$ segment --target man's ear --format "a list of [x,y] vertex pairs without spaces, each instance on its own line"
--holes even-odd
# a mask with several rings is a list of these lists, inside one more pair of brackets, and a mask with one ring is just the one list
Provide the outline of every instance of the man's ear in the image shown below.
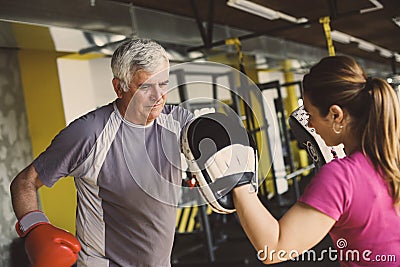
[[329,115],[333,120],[334,122],[339,124],[343,123],[344,117],[345,116],[344,111],[340,106],[336,105],[331,105],[329,109]]
[[113,87],[116,94],[118,98],[122,98],[123,91],[122,86],[120,80],[121,79],[116,78],[113,78],[112,81]]

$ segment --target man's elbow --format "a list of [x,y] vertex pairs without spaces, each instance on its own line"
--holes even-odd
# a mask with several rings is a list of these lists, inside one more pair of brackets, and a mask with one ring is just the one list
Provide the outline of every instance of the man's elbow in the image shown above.
[[12,195],[16,194],[18,190],[20,187],[20,182],[21,184],[19,176],[20,174],[17,175],[17,176],[13,178],[10,184],[10,189],[9,187],[10,191],[11,195]]

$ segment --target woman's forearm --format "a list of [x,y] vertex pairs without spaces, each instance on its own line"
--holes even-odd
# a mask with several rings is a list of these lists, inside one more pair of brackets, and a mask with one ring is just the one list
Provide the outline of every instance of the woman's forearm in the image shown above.
[[[236,188],[233,191],[235,207],[243,228],[257,252],[257,256],[265,258],[266,248],[270,251],[277,249],[279,238],[279,223],[263,205],[255,192],[251,192],[251,188],[248,185]],[[269,260],[267,258],[265,262],[266,264]]]

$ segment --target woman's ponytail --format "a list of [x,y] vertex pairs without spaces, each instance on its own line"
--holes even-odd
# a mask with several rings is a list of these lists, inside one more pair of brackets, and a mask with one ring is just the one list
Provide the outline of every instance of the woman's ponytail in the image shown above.
[[364,153],[369,156],[376,168],[378,168],[388,183],[393,197],[396,210],[399,211],[400,203],[400,116],[399,101],[393,88],[383,79],[376,78],[367,80],[366,88],[371,96],[372,100],[367,123],[362,135],[362,141],[361,145]]

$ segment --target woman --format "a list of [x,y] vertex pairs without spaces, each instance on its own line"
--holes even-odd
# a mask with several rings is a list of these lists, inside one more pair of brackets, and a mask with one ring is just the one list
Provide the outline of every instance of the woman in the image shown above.
[[[330,147],[343,143],[348,157],[334,160],[323,166],[312,180],[297,203],[278,221],[267,211],[258,199],[256,194],[250,194],[248,186],[234,188],[234,201],[242,226],[256,250],[259,258],[265,263],[272,263],[294,258],[318,243],[329,233],[336,247],[335,255],[342,266],[374,265],[379,266],[400,266],[400,217],[399,213],[400,195],[400,114],[398,100],[394,91],[386,81],[376,78],[368,78],[360,66],[351,58],[343,56],[326,57],[313,67],[303,80],[304,106],[309,115],[309,123]],[[318,255],[320,260],[332,255]]]

